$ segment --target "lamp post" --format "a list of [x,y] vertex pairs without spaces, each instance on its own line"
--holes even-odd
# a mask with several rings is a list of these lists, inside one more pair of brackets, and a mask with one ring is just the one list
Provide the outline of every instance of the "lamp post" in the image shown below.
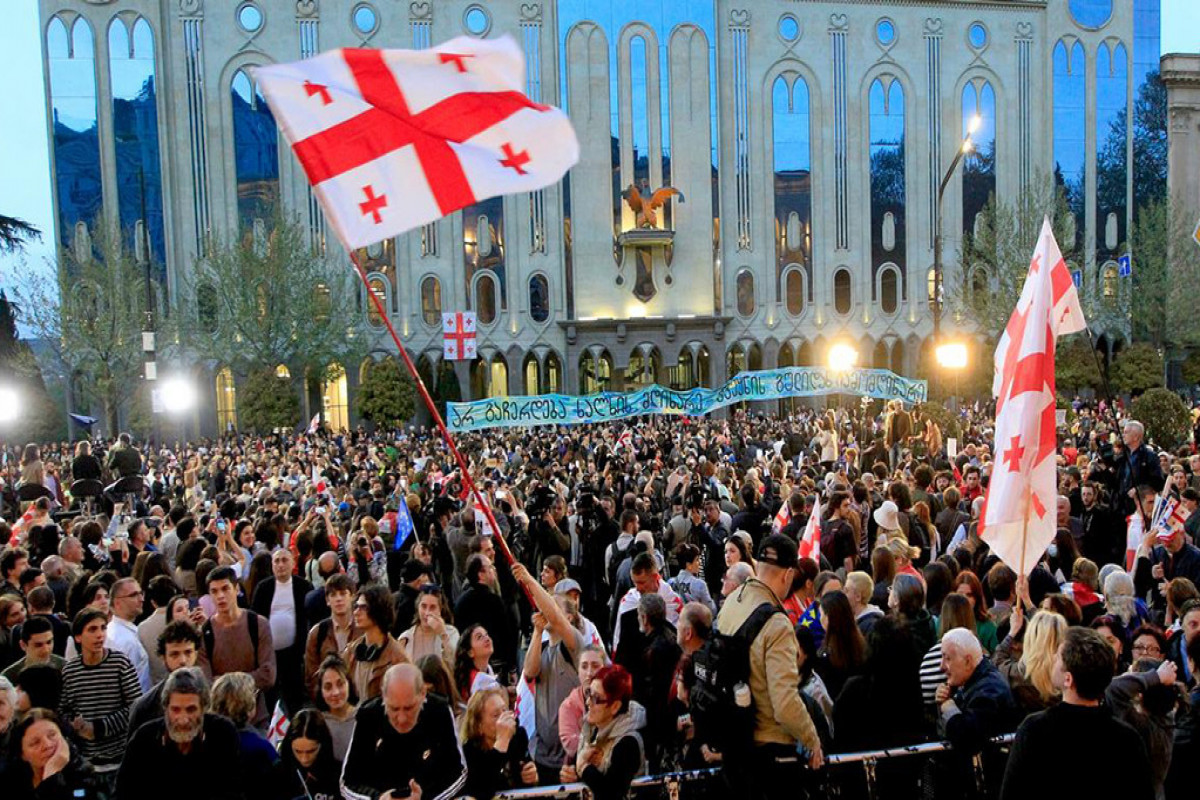
[[954,158],[939,184],[935,207],[934,272],[933,325],[933,338],[936,344],[940,335],[941,319],[943,308],[942,227],[942,208],[944,193],[950,180],[964,156],[973,149],[972,135],[979,129],[982,122],[980,115],[974,115],[968,124],[968,131],[956,153]]
[[950,403],[952,412],[957,413],[958,409],[959,374],[968,366],[968,350],[966,344],[962,342],[946,342],[935,347],[935,355],[938,365],[944,369],[951,371],[954,375],[955,381],[955,390]]
[[[836,342],[830,348],[827,355],[828,368],[837,373],[845,373],[852,369],[857,362],[859,354],[857,349],[851,344],[844,342]],[[837,406],[840,407],[841,392],[836,395]]]

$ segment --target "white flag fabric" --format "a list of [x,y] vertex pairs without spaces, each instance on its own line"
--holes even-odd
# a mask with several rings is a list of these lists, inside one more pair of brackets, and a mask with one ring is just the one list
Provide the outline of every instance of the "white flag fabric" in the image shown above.
[[1057,337],[1082,330],[1086,325],[1073,281],[1046,218],[1019,300],[996,350],[994,392],[997,399],[995,451],[979,535],[1009,567],[1027,574],[1035,567],[1056,533],[1057,523],[1055,352]]
[[475,312],[446,312],[442,314],[443,324],[443,357],[447,360],[472,360],[476,357],[477,337],[477,318]]
[[349,249],[361,248],[407,231],[492,196],[539,189],[557,181],[579,158],[579,144],[566,114],[559,109],[535,103],[523,94],[526,72],[522,49],[508,36],[495,39],[461,37],[426,50],[336,49],[302,61],[258,68],[252,71],[282,132],[292,146],[338,236]]

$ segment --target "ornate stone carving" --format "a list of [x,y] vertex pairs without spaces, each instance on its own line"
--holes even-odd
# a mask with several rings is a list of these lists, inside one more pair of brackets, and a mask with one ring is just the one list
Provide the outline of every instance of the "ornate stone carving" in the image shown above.
[[1171,119],[1171,128],[1173,132],[1183,133],[1188,131],[1191,125],[1193,114],[1197,109],[1185,107],[1176,107],[1171,109],[1170,115]]
[[1016,38],[1019,40],[1033,40],[1033,26],[1032,22],[1026,21],[1019,21],[1016,26]]
[[317,16],[318,10],[318,5],[317,0],[297,0],[296,7],[296,13],[297,17],[305,18]]
[[88,3],[94,5],[105,5],[114,1],[112,0],[84,0]]
[[829,21],[829,27],[830,31],[837,31],[839,32],[848,30],[848,17],[846,14],[836,13],[830,16]]
[[180,0],[180,11],[182,15],[187,16],[199,17],[203,15],[203,0]]
[[542,19],[542,11],[540,3],[523,3],[520,7],[520,14],[522,22],[533,23],[541,23]]
[[944,25],[942,18],[926,18],[924,25],[924,36],[939,36],[943,35]]
[[731,9],[730,16],[729,27],[735,29],[748,29],[751,17],[749,9]]
[[411,3],[409,8],[411,20],[430,20],[432,17],[432,3],[427,0],[419,0],[421,1]]

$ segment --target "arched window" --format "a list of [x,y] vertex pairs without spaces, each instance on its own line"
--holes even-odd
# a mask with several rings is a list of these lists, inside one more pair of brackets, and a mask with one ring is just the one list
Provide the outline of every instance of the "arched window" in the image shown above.
[[880,302],[881,310],[886,314],[895,314],[898,308],[898,273],[895,268],[884,268],[880,275]]
[[490,371],[490,377],[488,391],[488,396],[495,397],[508,397],[508,371],[506,361],[502,355],[497,354],[491,364]]
[[689,347],[684,347],[680,352],[676,365],[668,370],[667,380],[670,388],[679,391],[686,390],[695,387],[695,370],[691,351]]
[[748,269],[743,269],[737,274],[736,283],[737,311],[739,315],[748,317],[754,314],[756,306],[754,279],[753,273]]
[[898,340],[892,345],[891,356],[891,371],[899,375],[904,375],[904,364],[905,348],[902,340]]
[[612,362],[611,357],[606,351],[597,359],[589,352],[585,352],[580,359],[580,394],[592,394],[611,389]]
[[347,377],[344,369],[340,364],[334,363],[327,368],[321,391],[322,397],[323,420],[330,430],[336,431],[349,430]]
[[202,330],[208,333],[215,333],[219,324],[218,309],[218,298],[216,289],[211,282],[205,281],[197,285],[196,296],[197,319]]
[[440,280],[434,276],[427,276],[422,280],[420,293],[421,299],[422,319],[427,326],[440,326],[442,309]]
[[852,290],[850,272],[844,268],[836,272],[834,278],[834,305],[835,311],[839,314],[844,315],[850,313],[852,302]]
[[889,351],[887,341],[881,339],[876,345],[873,352],[872,365],[875,368],[886,369],[890,368]]
[[547,378],[545,391],[549,393],[558,393],[562,391],[562,372],[561,363],[558,357],[555,353],[551,352],[546,358],[546,372]]
[[883,76],[873,82],[869,92],[870,124],[869,156],[870,174],[872,267],[877,268],[886,261],[896,264],[904,268],[906,248],[905,202],[906,196],[905,131],[905,95],[901,83],[891,76]]
[[1084,219],[1086,190],[1085,158],[1086,154],[1086,55],[1082,43],[1076,40],[1069,50],[1065,40],[1060,40],[1053,49],[1053,145],[1054,173],[1056,180],[1063,190],[1074,221],[1074,229],[1069,241],[1060,242],[1064,250],[1073,249],[1082,239],[1085,227]]
[[649,115],[647,45],[645,38],[641,35],[632,37],[629,44],[630,62],[632,142],[633,149],[634,183],[639,187],[650,188],[650,119]]
[[256,222],[269,220],[277,207],[279,198],[278,132],[273,115],[259,88],[252,83],[246,71],[238,70],[231,83],[231,93],[237,204],[239,223],[244,230],[253,229]]
[[149,257],[160,267],[160,278],[165,256],[157,113],[154,37],[148,21],[139,17],[132,28],[132,37],[124,21],[115,16],[109,26],[109,68],[113,107],[113,126],[120,226],[127,245],[142,259]]
[[1115,265],[1109,264],[1104,268],[1102,278],[1102,297],[1105,304],[1109,306],[1115,305],[1119,295],[1118,270]]
[[61,244],[69,248],[78,223],[91,227],[101,210],[102,200],[97,95],[93,32],[83,17],[75,19],[70,31],[60,17],[54,17],[46,29],[46,47],[53,128],[52,138],[55,160],[55,175]]
[[528,353],[524,362],[524,393],[527,395],[536,395],[541,393],[540,366],[537,357],[532,353]]
[[927,298],[930,308],[933,309],[938,302],[944,299],[940,290],[942,288],[938,285],[936,269],[930,268],[927,273]]
[[967,83],[963,90],[962,101],[962,135],[967,136],[973,117],[978,116],[980,121],[978,129],[971,135],[973,144],[970,152],[964,157],[962,170],[963,214],[963,231],[973,235],[978,214],[984,207],[990,195],[995,192],[996,168],[996,98],[991,83],[982,79]]
[[790,262],[809,263],[811,251],[811,197],[812,179],[810,102],[807,82],[797,75],[789,87],[788,76],[779,76],[774,83],[772,93],[773,158],[774,164],[774,198],[777,276]]
[[289,368],[284,364],[278,364],[275,369],[275,376],[280,379],[291,379],[291,374]]
[[785,278],[785,295],[787,312],[793,316],[800,316],[804,311],[805,306],[804,279],[804,274],[800,268],[794,268],[787,272]]
[[648,386],[659,382],[661,358],[656,348],[651,348],[646,356],[640,346],[634,350],[630,357],[629,366],[626,373],[626,386]]
[[476,295],[475,302],[478,323],[486,325],[494,323],[497,315],[496,296],[496,282],[490,274],[481,275],[476,284]]
[[218,431],[223,434],[237,429],[236,389],[232,372],[229,367],[225,367],[217,373],[215,381],[216,402]]
[[462,211],[464,238],[463,244],[465,285],[469,291],[477,274],[484,270],[489,270],[498,286],[497,295],[502,309],[506,300],[506,254],[504,220],[504,206],[502,197],[492,197],[469,206]]
[[[328,319],[332,309],[332,302],[331,291],[327,283],[321,282],[314,287],[314,315],[317,320],[323,322]],[[259,284],[258,291],[259,315],[261,320],[265,318],[267,310],[268,294],[265,286]]]
[[543,275],[538,274],[531,277],[529,283],[529,296],[530,316],[536,322],[541,323],[546,321],[549,317],[549,290],[547,278]]
[[1096,67],[1096,143],[1097,149],[1096,172],[1096,244],[1099,260],[1115,256],[1118,249],[1125,240],[1128,124],[1126,119],[1128,62],[1127,52],[1124,46],[1119,44],[1110,51],[1109,43],[1101,43],[1097,50]]
[[[387,298],[387,293],[385,281],[378,277],[372,277],[369,281],[371,293],[377,298],[382,305],[386,310]],[[378,328],[383,327],[384,321],[375,303],[371,298],[367,298],[366,303],[367,319],[370,326]]]

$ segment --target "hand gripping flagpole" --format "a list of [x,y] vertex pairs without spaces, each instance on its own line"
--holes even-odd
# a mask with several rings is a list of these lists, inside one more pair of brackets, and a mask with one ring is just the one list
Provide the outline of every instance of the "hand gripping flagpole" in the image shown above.
[[[415,382],[419,393],[455,459],[469,492],[483,512],[494,533],[493,537],[510,568],[515,565],[516,561],[505,540],[489,505],[485,502],[472,476],[467,462],[457,447],[415,365],[398,335],[382,302],[376,292],[371,289],[366,272],[354,250],[347,248],[351,260],[367,294],[384,323],[410,375]],[[528,588],[519,583],[531,606],[536,609],[536,604]]]

